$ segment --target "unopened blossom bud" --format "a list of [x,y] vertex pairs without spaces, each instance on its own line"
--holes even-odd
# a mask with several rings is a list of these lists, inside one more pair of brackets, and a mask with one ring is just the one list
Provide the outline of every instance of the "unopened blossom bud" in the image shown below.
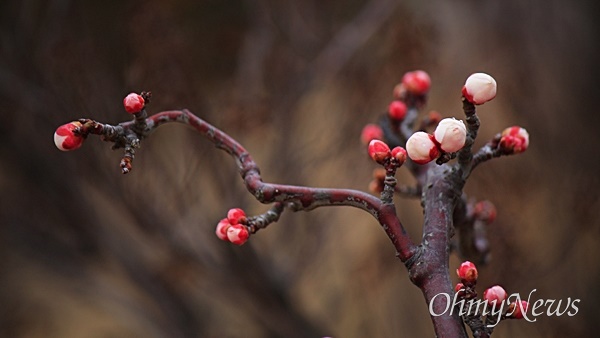
[[437,146],[432,139],[433,139],[433,136],[424,132],[420,131],[410,136],[406,144],[406,148],[408,155],[415,163],[420,164],[424,164],[429,162],[435,159],[439,156],[439,151]]
[[248,239],[249,237],[249,233],[248,228],[240,224],[234,224],[236,225],[231,225],[227,230],[227,237],[230,242],[237,245],[241,245],[245,243]]
[[396,100],[391,102],[388,108],[388,116],[393,120],[397,121],[401,121],[405,118],[407,110],[407,107],[405,103],[401,101]]
[[85,137],[75,132],[76,129],[81,127],[83,125],[79,122],[75,121],[63,125],[57,128],[54,134],[54,140],[56,147],[62,151],[69,151],[77,149],[83,144]]
[[515,154],[523,152],[528,148],[529,142],[529,134],[525,129],[518,126],[514,126],[506,129],[501,133],[500,147],[506,151]]
[[493,203],[487,200],[483,200],[475,204],[473,211],[473,216],[478,219],[483,221],[489,224],[495,220],[497,213],[496,209]]
[[478,272],[476,268],[475,264],[469,261],[464,261],[456,271],[457,274],[462,283],[467,284],[474,284],[476,281],[478,277]]
[[489,304],[493,306],[500,306],[505,299],[506,299],[507,295],[506,291],[500,286],[499,285],[495,285],[485,290],[483,294],[483,299]]
[[418,70],[405,73],[402,79],[402,83],[406,89],[406,90],[414,95],[425,95],[429,91],[431,83],[431,79],[427,72],[421,70]]
[[372,139],[382,139],[384,135],[383,131],[379,125],[373,124],[368,124],[363,127],[361,134],[361,142],[366,145],[368,145]]
[[529,305],[530,304],[526,301],[522,300],[520,301],[511,303],[507,311],[507,315],[511,318],[518,319],[522,319],[527,312]]
[[403,148],[399,146],[397,146],[391,150],[391,154],[399,163],[401,165],[406,161],[407,155],[407,151]]
[[134,93],[130,93],[124,98],[123,102],[125,110],[129,113],[132,114],[140,112],[143,108],[145,104],[145,100],[144,99],[141,95]]
[[370,157],[377,163],[382,164],[391,157],[391,153],[390,149],[388,145],[382,141],[375,139],[370,141],[368,148],[368,152]]
[[225,218],[218,222],[215,232],[218,238],[225,241],[229,241],[228,237],[227,236],[227,231],[231,225],[227,218]]
[[227,218],[231,225],[233,225],[243,223],[246,221],[246,215],[244,211],[242,209],[238,208],[233,208],[229,210],[227,214]]
[[495,98],[497,89],[497,85],[495,79],[489,75],[485,73],[474,73],[468,77],[462,89],[462,95],[470,102],[477,105],[480,105]]
[[441,120],[434,132],[434,136],[436,140],[440,145],[440,148],[444,151],[449,153],[453,153],[459,150],[464,146],[466,139],[466,128],[463,122],[454,118],[446,118]]
[[457,283],[454,289],[457,293],[462,291],[463,293],[465,289],[465,288],[464,284],[459,282],[460,283]]

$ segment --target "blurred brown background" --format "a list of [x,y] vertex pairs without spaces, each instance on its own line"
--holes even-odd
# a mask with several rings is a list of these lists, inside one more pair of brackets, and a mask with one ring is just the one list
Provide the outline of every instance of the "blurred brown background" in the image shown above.
[[[600,271],[598,261],[600,238],[598,78],[598,15],[581,1],[393,1],[389,0],[305,1],[128,1],[4,0],[0,8],[0,337],[365,337],[425,337],[434,335],[421,293],[411,283],[383,231],[368,214],[349,208],[326,208],[307,213],[285,213],[280,221],[239,248],[217,240],[214,227],[232,206],[257,214],[267,210],[245,191],[232,160],[189,129],[180,125],[162,127],[138,150],[132,174],[121,176],[118,166],[121,153],[93,136],[80,150],[66,154],[55,149],[51,136],[58,125],[84,116],[111,123],[127,120],[120,100],[131,91],[152,90],[154,97],[150,112],[186,107],[235,137],[250,150],[261,167],[265,179],[272,182],[366,190],[373,167],[358,140],[361,127],[387,108],[393,87],[407,70],[426,69],[434,80],[428,106],[447,116],[461,117],[460,88],[468,75],[478,70],[492,74],[500,85],[497,99],[482,106],[479,145],[507,126],[520,124],[531,133],[531,147],[524,155],[495,160],[480,167],[465,186],[469,196],[494,201],[500,214],[490,230],[492,262],[481,270],[480,290],[497,283],[525,296],[535,288],[534,299],[581,299],[576,317],[538,317],[538,322],[509,321],[499,324],[494,337],[585,337],[597,332]],[[399,214],[416,241],[420,238],[421,210],[417,200],[398,200]],[[399,180],[410,183],[411,179],[403,169]],[[460,261],[452,257],[452,269]]]

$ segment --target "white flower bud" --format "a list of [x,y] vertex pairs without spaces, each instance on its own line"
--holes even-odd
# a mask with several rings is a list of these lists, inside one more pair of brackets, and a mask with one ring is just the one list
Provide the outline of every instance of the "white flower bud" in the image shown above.
[[496,96],[497,86],[495,79],[489,75],[485,73],[475,73],[468,77],[462,89],[462,93],[465,98],[470,102],[474,104],[479,105],[491,100]]
[[446,152],[452,153],[457,151],[461,149],[464,145],[466,140],[466,128],[463,121],[453,118],[446,118],[441,120],[434,132],[434,136],[436,141],[440,144],[441,149]]
[[420,164],[424,164],[429,162],[438,157],[439,151],[436,145],[432,140],[432,136],[424,132],[420,131],[414,133],[407,141],[406,146],[406,150],[409,156],[415,163]]

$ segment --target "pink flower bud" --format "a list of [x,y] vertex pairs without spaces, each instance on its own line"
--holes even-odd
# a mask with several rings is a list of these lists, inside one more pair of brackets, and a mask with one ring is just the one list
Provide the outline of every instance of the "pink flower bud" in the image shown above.
[[466,262],[461,263],[460,267],[456,270],[458,276],[462,283],[467,284],[474,284],[476,281],[478,277],[478,272],[476,268],[475,264],[469,261],[464,261]]
[[393,148],[391,152],[392,157],[394,157],[399,163],[401,165],[405,162],[407,157],[407,153],[405,149],[399,146]]
[[390,149],[388,145],[382,141],[376,139],[372,139],[369,144],[368,149],[369,156],[377,163],[382,164],[391,157],[391,153]]
[[424,132],[420,131],[410,136],[406,144],[406,148],[408,155],[415,163],[420,164],[424,164],[429,162],[433,160],[439,156],[439,151],[437,146],[433,140],[433,136]]
[[454,289],[457,293],[462,291],[463,293],[465,289],[465,288],[464,284],[459,282],[460,283],[457,283]]
[[140,112],[143,108],[145,104],[145,101],[141,95],[134,93],[130,93],[124,98],[123,102],[125,109],[128,113],[132,114]]
[[236,245],[241,245],[245,243],[248,239],[249,237],[249,233],[248,229],[244,226],[240,224],[234,224],[236,225],[231,225],[227,230],[227,237],[230,242]]
[[514,126],[506,129],[501,133],[500,147],[506,151],[515,154],[523,152],[528,148],[529,142],[529,134],[525,129],[518,126]]
[[527,312],[529,304],[527,301],[522,300],[519,302],[514,302],[510,304],[507,313],[510,317],[511,318],[518,319],[522,319]]
[[430,76],[425,71],[418,70],[405,73],[402,79],[402,83],[406,90],[414,95],[424,95],[428,92],[430,88],[431,82]]
[[361,140],[363,144],[368,145],[372,139],[382,139],[384,135],[383,131],[380,126],[379,126],[375,124],[368,124],[363,127],[361,134]]
[[464,124],[461,120],[457,120],[453,118],[446,118],[441,120],[434,132],[434,136],[436,140],[440,145],[441,149],[446,152],[451,153],[455,152],[459,150],[464,146],[466,139],[466,128]]
[[501,286],[497,285],[491,287],[484,291],[483,295],[483,299],[490,305],[495,306],[500,306],[505,299],[506,299],[507,295],[506,291],[501,287]]
[[489,224],[495,220],[497,213],[496,209],[493,203],[487,200],[476,203],[473,209],[473,216],[478,219],[484,221]]
[[225,218],[218,222],[216,229],[216,234],[218,238],[225,241],[229,241],[228,237],[227,236],[227,231],[231,224],[228,220],[229,219]]
[[468,77],[462,89],[462,95],[470,102],[477,105],[480,105],[495,98],[497,89],[497,85],[495,79],[489,75],[484,73],[474,73]]
[[229,210],[227,214],[227,218],[230,224],[234,225],[246,222],[246,215],[244,211],[242,209],[238,208],[233,208]]
[[405,103],[401,101],[396,100],[391,102],[388,108],[388,116],[393,120],[397,121],[401,121],[405,118],[407,110],[407,107]]
[[62,151],[69,151],[77,149],[83,144],[85,137],[74,132],[76,129],[82,127],[82,123],[75,121],[63,125],[57,128],[54,134],[54,140],[56,147]]

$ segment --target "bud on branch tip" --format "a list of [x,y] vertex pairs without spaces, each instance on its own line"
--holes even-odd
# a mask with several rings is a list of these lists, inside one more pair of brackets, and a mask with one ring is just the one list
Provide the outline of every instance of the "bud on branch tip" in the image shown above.
[[397,146],[391,150],[391,154],[393,158],[395,158],[398,162],[399,165],[401,165],[406,161],[407,155],[407,151],[403,148],[399,146]]
[[396,100],[391,102],[388,108],[388,115],[392,120],[397,121],[401,121],[405,118],[407,110],[407,107],[405,103],[401,101]]
[[456,271],[459,278],[463,284],[474,284],[477,280],[478,276],[478,272],[476,268],[475,264],[469,261],[464,261]]
[[57,148],[62,151],[69,151],[77,149],[83,144],[85,137],[75,132],[79,128],[83,125],[79,122],[75,121],[63,125],[57,128],[54,134],[54,141]]
[[381,140],[374,139],[369,142],[368,150],[369,156],[376,162],[383,165],[385,161],[391,157],[391,152],[389,146]]
[[134,114],[139,112],[144,108],[145,102],[144,98],[140,95],[136,93],[130,93],[125,97],[123,101],[124,107],[127,112],[131,114]]
[[506,291],[501,286],[497,285],[495,285],[485,290],[483,294],[483,299],[489,304],[495,305],[496,306],[500,306],[502,302],[506,299],[507,295]]
[[497,85],[495,79],[489,75],[485,73],[474,73],[468,77],[462,89],[462,95],[470,102],[476,105],[480,105],[495,98],[497,89]]
[[529,135],[526,129],[517,126],[507,128],[502,132],[500,142],[500,146],[503,150],[507,152],[516,154],[524,152],[528,148],[529,142]]
[[236,208],[228,210],[227,217],[218,222],[215,232],[219,239],[230,242],[237,245],[242,245],[247,241],[250,235],[248,228],[243,224],[247,222],[246,214],[242,209]]
[[402,84],[406,89],[406,90],[414,95],[425,95],[429,90],[431,85],[431,81],[430,77],[426,71],[420,70],[417,70],[405,73],[402,79]]

